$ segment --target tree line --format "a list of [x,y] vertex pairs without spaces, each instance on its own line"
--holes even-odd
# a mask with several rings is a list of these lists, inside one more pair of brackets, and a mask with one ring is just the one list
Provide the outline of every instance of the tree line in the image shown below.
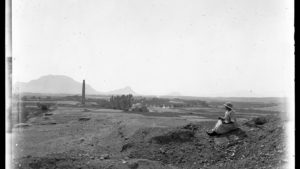
[[133,95],[131,94],[127,95],[113,96],[111,96],[109,101],[111,106],[111,108],[116,109],[118,109],[128,111],[131,107],[133,103]]

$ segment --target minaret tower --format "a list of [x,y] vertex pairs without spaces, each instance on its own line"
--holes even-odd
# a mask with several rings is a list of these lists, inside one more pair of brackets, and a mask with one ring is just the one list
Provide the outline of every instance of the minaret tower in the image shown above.
[[83,80],[82,89],[82,105],[85,105],[85,80]]

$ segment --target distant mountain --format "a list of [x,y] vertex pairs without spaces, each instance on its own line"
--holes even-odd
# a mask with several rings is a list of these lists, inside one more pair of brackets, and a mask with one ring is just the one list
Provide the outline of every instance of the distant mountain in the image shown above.
[[[78,82],[71,78],[67,76],[59,75],[46,75],[48,76],[43,76],[38,79],[29,81],[28,83],[21,82],[17,82],[14,86],[14,90],[18,90],[20,92],[41,93],[56,94],[81,94],[82,90],[82,82]],[[90,85],[86,84],[86,94],[101,94],[101,93],[92,88]]]
[[120,95],[124,94],[124,95],[128,94],[137,95],[137,93],[132,90],[128,85],[127,87],[115,90],[110,91],[105,93],[105,94],[110,95]]
[[[18,82],[13,86],[13,90],[17,92],[37,93],[54,94],[81,94],[82,90],[82,82],[78,82],[71,78],[67,76],[61,75],[47,75],[39,78],[35,80],[32,80],[26,83],[24,82]],[[97,91],[89,85],[88,85],[86,81],[86,94],[93,95],[93,94],[112,95],[117,95],[128,94],[137,95],[137,93],[132,90],[129,86],[120,89],[114,90],[107,92],[101,92]]]

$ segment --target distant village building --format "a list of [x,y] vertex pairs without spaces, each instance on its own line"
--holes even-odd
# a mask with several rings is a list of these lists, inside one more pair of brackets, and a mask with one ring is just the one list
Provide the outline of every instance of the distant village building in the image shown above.
[[141,103],[135,103],[137,104],[133,104],[131,108],[130,107],[129,111],[138,112],[149,112],[149,109],[146,107],[148,106],[146,106]]

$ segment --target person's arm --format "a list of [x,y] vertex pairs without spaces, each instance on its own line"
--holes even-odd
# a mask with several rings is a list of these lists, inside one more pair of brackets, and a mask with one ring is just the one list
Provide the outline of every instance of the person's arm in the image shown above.
[[226,111],[224,117],[220,117],[219,115],[218,119],[222,121],[223,124],[226,116]]

